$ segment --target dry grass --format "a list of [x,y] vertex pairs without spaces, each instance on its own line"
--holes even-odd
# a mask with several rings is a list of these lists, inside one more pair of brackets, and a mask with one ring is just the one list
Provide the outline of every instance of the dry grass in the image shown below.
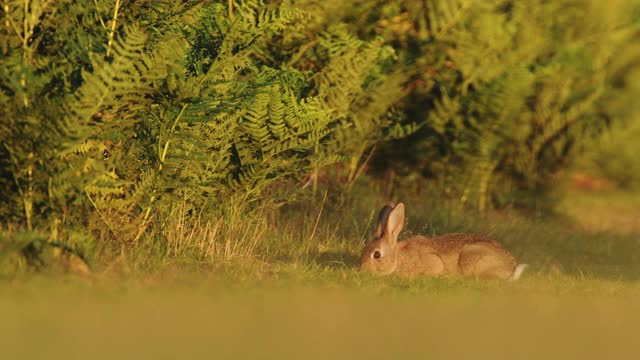
[[239,207],[230,207],[223,217],[203,219],[201,213],[194,217],[189,214],[187,205],[183,203],[178,206],[176,212],[171,216],[163,235],[167,243],[167,255],[171,257],[192,256],[202,260],[209,261],[220,259],[227,261],[250,257],[255,254],[256,245],[263,240],[266,227],[265,218],[260,210],[253,216],[249,216]]

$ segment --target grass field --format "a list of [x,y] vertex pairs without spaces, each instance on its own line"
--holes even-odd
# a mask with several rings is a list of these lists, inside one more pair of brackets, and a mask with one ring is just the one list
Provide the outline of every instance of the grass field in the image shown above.
[[[358,358],[381,359],[495,358],[542,359],[631,358],[638,353],[636,338],[640,328],[640,238],[634,231],[621,232],[590,228],[582,219],[553,221],[500,214],[481,218],[441,209],[435,212],[431,203],[408,202],[408,230],[428,234],[455,231],[475,231],[499,238],[521,261],[532,265],[519,282],[429,279],[408,280],[372,277],[357,271],[357,254],[370,230],[374,204],[363,203],[347,212],[326,206],[322,212],[294,208],[262,229],[245,227],[246,246],[253,247],[258,256],[248,258],[241,249],[216,252],[218,257],[197,261],[188,256],[191,242],[206,241],[196,233],[196,240],[175,240],[174,250],[178,256],[163,258],[154,257],[151,247],[144,252],[131,252],[109,262],[96,265],[96,275],[86,278],[49,273],[22,273],[4,278],[0,284],[0,347],[3,359],[189,359],[198,358],[297,359]],[[581,198],[571,204],[590,203],[585,194],[572,194]],[[603,211],[600,220],[621,215],[611,211]],[[611,203],[628,201],[628,196],[611,196]]]
[[640,287],[634,283],[531,274],[518,283],[424,280],[410,283],[391,279],[372,279],[350,272],[288,269],[260,280],[231,281],[235,275],[213,273],[209,275],[88,283],[73,279],[33,278],[4,285],[0,294],[0,342],[4,359],[103,359],[126,358],[136,359],[247,358],[263,359],[284,358],[374,358],[519,358],[523,359],[556,358],[632,358],[637,352],[635,339],[639,329]]

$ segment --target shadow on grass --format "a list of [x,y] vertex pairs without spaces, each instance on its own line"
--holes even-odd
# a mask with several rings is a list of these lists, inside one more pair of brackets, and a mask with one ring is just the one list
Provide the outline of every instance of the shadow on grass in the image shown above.
[[328,252],[319,252],[310,254],[310,262],[316,265],[327,268],[332,269],[353,269],[359,267],[359,259],[356,255],[351,253],[330,251]]

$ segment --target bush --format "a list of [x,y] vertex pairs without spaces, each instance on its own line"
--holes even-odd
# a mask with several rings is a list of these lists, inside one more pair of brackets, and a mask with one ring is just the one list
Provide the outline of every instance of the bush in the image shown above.
[[636,45],[640,23],[637,3],[622,0],[610,2],[567,0],[416,1],[330,0],[143,2],[102,1],[46,2],[7,1],[2,9],[0,95],[0,194],[2,222],[49,235],[48,241],[73,241],[70,232],[76,231],[123,244],[136,243],[145,236],[167,243],[165,231],[177,211],[194,222],[218,221],[233,202],[234,214],[260,208],[275,199],[268,189],[280,186],[282,201],[298,188],[282,186],[308,176],[316,185],[321,167],[339,163],[345,192],[365,168],[372,153],[385,142],[376,164],[408,176],[426,175],[459,200],[480,209],[517,202],[543,188],[548,175],[571,159],[575,146],[624,116],[638,89],[630,87],[629,75],[639,68],[640,50]]
[[637,156],[640,152],[640,144],[637,140],[640,136],[640,122],[636,121],[629,124],[620,124],[603,133],[602,136],[587,145],[584,153],[576,162],[575,167],[577,171],[581,171],[604,178],[613,182],[619,187],[625,190],[640,190],[640,163]]
[[[178,204],[189,204],[188,214],[220,215],[231,201],[246,206],[263,199],[263,190],[274,183],[346,159],[387,135],[384,129],[392,129],[396,137],[412,129],[396,122],[387,112],[396,98],[403,95],[400,78],[389,70],[395,52],[380,41],[361,41],[339,27],[320,32],[312,43],[298,35],[311,15],[293,6],[272,6],[260,1],[232,2],[234,9],[212,2],[103,2],[96,7],[93,1],[30,3],[8,2],[3,14],[8,24],[26,24],[22,27],[3,27],[1,96],[0,160],[2,164],[0,197],[8,206],[2,207],[2,220],[23,225],[27,229],[46,229],[57,237],[69,229],[91,229],[100,237],[125,243],[138,241],[145,232],[160,232]],[[307,51],[312,51],[312,59],[293,67]],[[313,61],[313,72],[306,68]]]

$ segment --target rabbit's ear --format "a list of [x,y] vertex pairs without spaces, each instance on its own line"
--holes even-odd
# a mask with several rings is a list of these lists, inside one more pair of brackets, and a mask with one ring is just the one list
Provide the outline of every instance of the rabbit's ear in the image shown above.
[[389,214],[387,218],[386,225],[384,231],[385,239],[393,245],[397,242],[400,233],[403,227],[405,218],[404,207],[403,203],[398,203]]
[[382,237],[385,229],[388,217],[394,207],[394,203],[389,203],[380,210],[377,221],[377,224],[372,234],[372,238],[374,239]]

